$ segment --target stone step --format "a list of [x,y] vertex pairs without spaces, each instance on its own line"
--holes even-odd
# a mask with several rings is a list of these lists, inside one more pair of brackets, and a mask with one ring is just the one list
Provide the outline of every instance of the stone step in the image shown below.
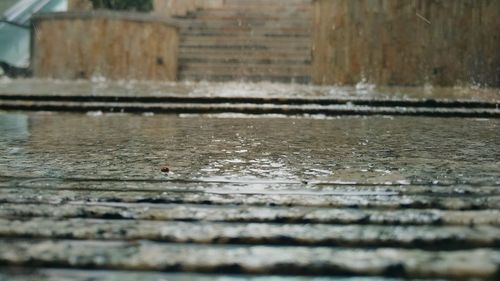
[[199,29],[197,28],[185,30],[181,31],[181,37],[188,36],[197,36],[201,37],[206,36],[221,36],[228,37],[255,36],[275,38],[306,38],[311,41],[311,34],[308,29],[262,29],[244,28],[236,27],[234,28],[223,28],[219,29],[209,28],[203,28]]
[[269,51],[302,51],[306,53],[310,51],[310,46],[307,44],[288,44],[277,42],[249,42],[249,43],[242,41],[235,40],[231,40],[224,44],[215,42],[205,41],[198,41],[184,42],[180,44],[180,49],[189,48],[189,49],[210,50],[219,50],[220,52],[231,51],[240,51],[244,52],[253,51],[260,51],[264,52]]
[[245,32],[243,31],[265,32],[265,31],[294,32],[311,33],[312,29],[312,24],[307,21],[298,21],[291,22],[279,21],[266,23],[266,22],[251,23],[242,21],[234,20],[205,21],[197,20],[176,19],[171,22],[180,28],[181,35],[182,33],[188,31],[201,31],[218,30],[220,29],[230,31],[238,31]]
[[280,74],[276,76],[264,75],[253,75],[251,76],[247,75],[243,76],[227,75],[222,75],[206,74],[202,72],[181,72],[179,75],[179,81],[203,81],[226,82],[236,81],[245,82],[260,82],[287,83],[291,83],[310,84],[312,80],[310,75],[304,76],[292,76],[288,74]]
[[200,9],[193,12],[189,15],[201,16],[199,17],[208,16],[216,16],[223,17],[235,15],[245,17],[262,17],[260,16],[276,18],[290,18],[290,16],[306,16],[310,18],[314,11],[312,4],[288,5],[290,4],[284,5],[277,3],[270,5],[257,5],[253,4],[239,5],[232,5],[228,4],[221,6],[209,7],[204,9]]
[[281,20],[288,21],[293,20],[312,21],[312,9],[296,9],[292,10],[285,7],[270,8],[264,7],[265,11],[261,6],[260,10],[254,10],[251,8],[244,7],[239,9],[220,9],[202,10],[190,15],[186,17],[176,17],[180,19],[197,19],[210,21],[211,20],[229,20],[233,19],[248,20],[262,20],[277,21]]
[[222,6],[206,8],[190,12],[187,16],[176,18],[181,31],[179,78],[183,80],[206,80],[225,81],[237,79],[243,79],[249,81],[256,81],[267,80],[272,81],[309,83],[311,79],[311,60],[312,0],[285,0],[270,1],[228,0]]
[[226,49],[230,48],[245,49],[262,49],[269,50],[267,49],[286,50],[310,50],[312,42],[306,38],[282,38],[260,37],[247,36],[249,37],[235,36],[228,37],[220,36],[186,36],[181,39],[180,46],[181,49],[185,47],[196,47],[219,48]]
[[196,29],[217,28],[215,29],[224,28],[246,28],[259,29],[263,28],[268,29],[296,29],[311,30],[312,28],[311,23],[306,20],[276,20],[272,21],[252,20],[244,20],[232,19],[226,20],[222,19],[214,20],[208,20],[191,19],[187,20],[176,20],[172,22],[180,27],[181,31],[188,29]]
[[275,9],[265,7],[258,10],[254,10],[244,8],[240,9],[207,9],[196,12],[196,19],[205,20],[232,20],[236,19],[243,20],[265,20],[274,21],[283,20],[287,21],[291,19],[295,20],[312,21],[312,9],[290,9],[287,7],[279,7]]
[[205,44],[258,44],[265,45],[273,43],[276,44],[281,43],[284,47],[288,44],[301,45],[311,46],[312,44],[310,38],[302,37],[297,38],[295,37],[281,37],[275,38],[267,36],[263,36],[247,34],[242,34],[238,36],[225,36],[221,35],[215,36],[200,36],[186,35],[181,38],[181,44],[194,44],[199,42]]
[[313,0],[275,0],[271,1],[265,0],[224,0],[224,4],[228,6],[231,5],[255,5],[259,6],[278,5],[298,5],[303,4],[303,5],[312,3]]
[[277,36],[285,35],[288,36],[299,35],[312,37],[312,28],[306,24],[292,25],[286,25],[282,24],[273,26],[274,25],[260,23],[259,25],[249,24],[240,24],[235,22],[230,24],[222,24],[216,23],[212,24],[208,23],[195,23],[189,24],[185,23],[179,24],[180,28],[180,34],[186,36],[195,33],[201,34],[208,33],[229,34],[238,33],[244,36],[266,34],[271,34]]
[[222,53],[219,49],[193,48],[184,47],[180,51],[179,57],[182,65],[183,61],[214,61],[226,62],[231,61],[235,62],[248,61],[259,61],[259,63],[274,62],[299,62],[310,65],[311,57],[310,51],[300,50],[225,50]]
[[220,63],[216,64],[208,63],[183,63],[180,70],[185,75],[198,73],[202,73],[208,76],[231,76],[235,77],[256,76],[270,77],[283,76],[299,77],[304,76],[308,76],[310,73],[310,66],[293,64],[246,64]]
[[222,55],[218,56],[204,56],[201,54],[189,54],[184,56],[182,54],[179,58],[179,62],[181,69],[186,65],[196,63],[205,63],[211,65],[220,65],[224,64],[229,65],[233,65],[237,66],[242,64],[261,65],[268,65],[266,66],[275,65],[310,65],[312,60],[308,57],[302,56],[304,57],[276,57],[264,54],[260,56],[250,56],[236,55],[231,57]]
[[216,28],[215,28],[210,27],[206,28],[196,28],[184,30],[181,31],[181,37],[188,36],[195,36],[202,37],[206,36],[210,37],[212,36],[235,37],[243,37],[256,36],[274,38],[302,38],[307,39],[312,41],[310,31],[307,29],[298,29],[294,28],[286,29],[257,29],[245,27]]
[[310,7],[312,3],[312,0],[275,0],[271,1],[261,0],[225,0],[223,6],[219,6],[218,8],[230,8],[253,7],[258,10],[259,8],[280,7]]

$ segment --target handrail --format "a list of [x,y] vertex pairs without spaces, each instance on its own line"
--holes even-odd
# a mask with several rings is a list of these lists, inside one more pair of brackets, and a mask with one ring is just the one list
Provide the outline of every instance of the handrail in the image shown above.
[[4,13],[4,17],[7,21],[22,24],[28,22],[32,14],[37,12],[43,8],[51,0],[21,0],[10,8]]
[[25,29],[29,29],[32,28],[28,25],[22,24],[15,22],[3,19],[0,19],[0,23],[4,23],[14,26]]

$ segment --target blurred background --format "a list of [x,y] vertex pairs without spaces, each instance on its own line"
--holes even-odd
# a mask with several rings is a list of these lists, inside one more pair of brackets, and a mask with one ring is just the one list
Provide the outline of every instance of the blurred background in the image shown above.
[[236,80],[335,85],[355,85],[359,83],[394,86],[452,86],[496,87],[500,86],[500,47],[499,28],[500,2],[490,0],[432,1],[428,0],[402,1],[290,0],[263,1],[259,0],[150,0],[146,1],[130,0],[5,0],[0,3],[2,18],[0,26],[0,60],[4,62],[3,69],[7,76],[29,76],[60,79],[90,79],[94,77],[165,81],[231,81]]

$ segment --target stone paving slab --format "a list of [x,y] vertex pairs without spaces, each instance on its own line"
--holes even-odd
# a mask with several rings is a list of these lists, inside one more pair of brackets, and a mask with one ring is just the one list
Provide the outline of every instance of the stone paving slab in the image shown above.
[[220,205],[222,206],[207,205],[128,203],[104,203],[75,202],[68,204],[33,204],[25,203],[0,205],[0,217],[14,219],[24,219],[36,217],[42,217],[58,219],[83,218],[106,219],[110,220],[119,219],[171,221],[198,221],[221,222],[250,223],[327,224],[347,225],[352,224],[362,225],[366,224],[379,225],[417,225],[444,226],[449,225],[466,226],[485,225],[500,226],[500,210],[451,211],[432,209],[400,209],[396,210],[360,209],[334,209],[299,207],[266,207]]
[[[261,194],[274,195],[335,195],[339,196],[358,195],[362,196],[375,195],[418,195],[457,196],[467,195],[476,196],[491,196],[500,195],[500,189],[495,185],[473,185],[440,183],[429,185],[414,185],[407,181],[371,183],[356,183],[329,181],[296,181],[288,180],[284,181],[276,180],[225,180],[175,180],[164,179],[160,180],[142,179],[122,180],[118,179],[80,178],[32,178],[0,177],[0,188],[17,188],[50,190],[109,191],[121,191],[125,189],[129,191],[158,192],[203,192],[219,194],[238,194],[257,195]],[[253,185],[260,185],[258,189]]]
[[420,195],[421,196],[389,195],[325,195],[321,194],[315,195],[288,195],[246,194],[230,193],[224,194],[204,192],[173,192],[113,191],[29,190],[2,188],[0,192],[0,203],[58,203],[81,202],[116,202],[131,203],[198,204],[221,205],[228,204],[262,206],[294,206],[360,208],[402,208],[456,210],[473,210],[500,209],[500,196],[469,196],[451,197],[445,196],[441,197]]
[[[0,281],[37,281],[41,280],[50,281],[133,281],[141,280],[148,281],[161,281],[165,280],[178,281],[328,281],[332,280],[339,281],[401,281],[409,279],[392,278],[370,277],[344,277],[340,276],[330,277],[312,277],[304,276],[300,277],[284,276],[264,276],[232,275],[205,274],[161,273],[154,272],[120,271],[98,270],[99,271],[81,270],[47,269],[37,270],[3,270],[0,267]],[[429,279],[424,280],[431,281]]]
[[170,222],[131,220],[116,220],[76,219],[56,220],[43,218],[25,220],[0,219],[0,237],[61,239],[118,240],[130,241],[143,239],[161,242],[179,243],[277,245],[318,246],[365,247],[387,247],[427,249],[437,250],[485,248],[489,247],[500,248],[500,228],[489,226],[443,226],[438,228],[434,226],[386,226],[364,225],[320,225],[303,224],[235,223],[194,222]]
[[500,252],[492,249],[479,249],[463,251],[430,251],[381,248],[372,250],[317,247],[227,246],[208,246],[183,244],[166,244],[143,241],[126,242],[118,241],[44,241],[0,240],[0,262],[5,265],[17,265],[34,264],[42,266],[56,266],[61,267],[142,270],[186,271],[191,272],[226,272],[256,274],[294,274],[298,273],[344,275],[342,274],[409,276],[416,278],[470,278],[493,279],[499,276]]

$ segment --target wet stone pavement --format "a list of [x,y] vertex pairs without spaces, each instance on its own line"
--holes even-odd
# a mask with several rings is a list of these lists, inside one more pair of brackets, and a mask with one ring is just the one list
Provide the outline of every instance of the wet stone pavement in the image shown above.
[[500,119],[391,116],[293,116],[222,114],[130,114],[91,112],[86,114],[45,112],[0,111],[0,280],[318,280],[396,280],[407,279],[430,280],[476,279],[497,281],[500,275]]
[[361,82],[354,87],[320,86],[263,82],[256,83],[238,82],[169,82],[109,81],[97,77],[89,81],[78,81],[40,80],[36,79],[0,80],[0,110],[58,111],[69,112],[119,112],[124,113],[215,114],[225,113],[256,114],[345,116],[371,116],[375,115],[486,118],[500,118],[500,95],[497,89],[470,87],[441,88],[429,86],[421,87],[379,87]]

